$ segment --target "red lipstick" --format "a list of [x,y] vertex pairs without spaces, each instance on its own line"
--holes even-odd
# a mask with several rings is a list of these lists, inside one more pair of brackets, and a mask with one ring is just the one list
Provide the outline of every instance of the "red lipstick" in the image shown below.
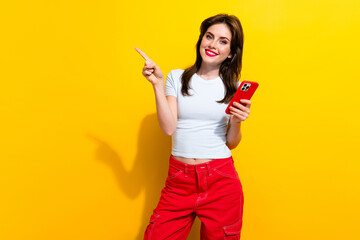
[[[214,52],[208,49],[205,49],[205,51],[206,55],[210,57],[214,57],[218,55],[219,54],[217,54]],[[210,52],[214,54],[216,55],[214,55],[210,54],[207,52]]]

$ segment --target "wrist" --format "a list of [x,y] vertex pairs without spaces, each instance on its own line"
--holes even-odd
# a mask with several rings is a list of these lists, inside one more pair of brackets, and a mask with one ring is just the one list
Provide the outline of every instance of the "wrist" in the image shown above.
[[231,116],[230,119],[230,125],[239,125],[240,126],[242,121],[240,120],[238,121],[234,119],[237,119],[233,117],[235,116]]
[[152,83],[153,87],[156,88],[163,87],[164,85],[164,79],[160,79],[160,80],[154,83]]
[[159,92],[164,93],[165,93],[164,83],[163,80],[160,80],[159,82],[152,84],[153,88],[155,93],[161,93]]

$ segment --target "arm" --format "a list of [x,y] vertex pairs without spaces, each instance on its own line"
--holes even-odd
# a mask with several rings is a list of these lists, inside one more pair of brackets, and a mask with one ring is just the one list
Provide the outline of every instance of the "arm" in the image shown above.
[[161,128],[165,134],[170,136],[175,132],[177,125],[177,101],[176,97],[172,96],[166,96],[165,98],[165,93],[163,81],[161,81],[161,84],[154,84],[153,86],[155,95],[157,112],[158,121]]
[[230,148],[228,149],[233,149],[237,147],[237,146],[241,140],[242,136],[241,131],[241,122],[246,120],[248,117],[250,113],[250,109],[251,103],[249,100],[242,99],[240,100],[244,105],[245,103],[245,106],[237,102],[234,102],[232,107],[231,105],[230,110],[230,114],[231,114],[227,130],[226,145]]
[[169,96],[165,97],[164,80],[164,76],[160,68],[143,52],[140,49],[136,48],[135,49],[146,61],[142,73],[145,78],[152,84],[154,90],[156,103],[158,121],[161,128],[166,135],[171,135],[175,132],[177,125],[177,101],[175,96]]
[[233,120],[233,116],[230,116],[230,118],[227,130],[226,143],[229,149],[233,149],[237,147],[237,146],[240,142],[242,137],[241,130],[241,122],[237,122]]

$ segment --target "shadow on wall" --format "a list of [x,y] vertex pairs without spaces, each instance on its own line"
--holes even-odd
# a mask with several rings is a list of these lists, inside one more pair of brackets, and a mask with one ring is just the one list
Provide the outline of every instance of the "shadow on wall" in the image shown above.
[[[130,199],[135,199],[143,188],[145,189],[145,202],[144,211],[142,215],[142,223],[137,235],[136,240],[142,240],[146,228],[148,224],[153,210],[157,205],[160,198],[161,191],[164,186],[168,171],[169,159],[171,152],[171,137],[165,135],[160,128],[158,123],[156,114],[152,114],[145,117],[141,124],[138,139],[138,151],[134,161],[133,168],[129,171],[125,170],[122,160],[116,151],[106,142],[94,136],[88,136],[93,140],[98,143],[98,147],[96,151],[96,158],[111,168],[117,180],[118,185],[122,192]],[[197,217],[187,240],[195,240],[199,239],[200,226],[200,222]]]

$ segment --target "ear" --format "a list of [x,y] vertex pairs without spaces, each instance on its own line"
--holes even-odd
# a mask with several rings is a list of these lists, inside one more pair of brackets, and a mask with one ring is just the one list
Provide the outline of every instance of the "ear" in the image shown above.
[[232,54],[231,52],[228,56],[228,58],[232,58]]

